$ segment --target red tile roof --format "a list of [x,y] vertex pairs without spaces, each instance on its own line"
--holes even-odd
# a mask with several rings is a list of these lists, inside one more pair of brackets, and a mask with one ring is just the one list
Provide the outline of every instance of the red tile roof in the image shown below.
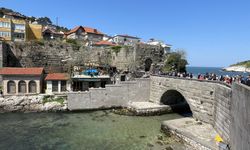
[[44,69],[42,68],[24,68],[8,67],[4,67],[6,68],[1,68],[0,70],[0,74],[3,75],[40,75],[42,74]]
[[67,35],[74,33],[80,29],[83,29],[86,33],[97,34],[102,35],[104,34],[96,29],[88,27],[78,26],[74,28],[73,29],[66,33],[64,34]]
[[97,42],[93,45],[102,46],[115,46],[117,45],[113,43],[108,41],[99,41],[101,42]]
[[45,80],[49,81],[47,80],[69,80],[69,75],[65,73],[50,73],[52,74],[48,74],[45,79]]

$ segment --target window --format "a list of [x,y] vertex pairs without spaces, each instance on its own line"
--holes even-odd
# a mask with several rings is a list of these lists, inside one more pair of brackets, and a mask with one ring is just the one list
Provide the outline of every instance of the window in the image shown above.
[[10,23],[8,22],[0,22],[0,27],[9,28],[10,28]]
[[37,91],[36,92],[37,87],[36,86],[36,82],[34,81],[30,81],[29,84],[29,93],[36,93]]
[[58,81],[52,81],[52,92],[58,92]]
[[61,91],[64,92],[67,90],[66,85],[66,81],[61,81]]
[[14,27],[15,30],[25,30],[25,25],[23,24],[15,24]]
[[24,39],[24,33],[14,33],[14,35],[13,35],[15,39]]
[[18,84],[18,92],[21,93],[26,93],[26,85],[25,81],[20,81]]
[[9,81],[7,84],[7,91],[9,94],[13,94],[16,93],[16,85],[14,81]]
[[0,37],[10,37],[10,32],[6,32],[2,31],[0,33]]

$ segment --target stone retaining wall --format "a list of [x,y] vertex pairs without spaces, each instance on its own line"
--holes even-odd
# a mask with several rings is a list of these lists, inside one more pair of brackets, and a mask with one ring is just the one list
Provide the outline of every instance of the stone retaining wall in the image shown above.
[[230,135],[229,126],[231,122],[231,116],[230,112],[231,100],[232,92],[231,88],[229,88],[225,86],[217,84],[216,88],[215,89],[215,98],[214,115],[214,124],[213,124],[215,129],[227,144],[230,140],[229,133]]
[[148,101],[149,97],[150,89],[150,79],[136,79],[136,81],[125,81],[115,85],[108,85],[107,84],[105,88],[99,88],[89,89],[89,91],[83,92],[77,92],[67,93],[68,99],[68,106],[69,110],[76,110],[93,109],[104,108],[117,107],[121,107],[126,106],[128,102],[133,101],[140,102],[144,101]]
[[230,126],[230,137],[231,149],[234,150],[250,150],[250,87],[240,84],[233,84],[232,89],[232,93],[231,110],[231,114],[230,114],[232,118]]

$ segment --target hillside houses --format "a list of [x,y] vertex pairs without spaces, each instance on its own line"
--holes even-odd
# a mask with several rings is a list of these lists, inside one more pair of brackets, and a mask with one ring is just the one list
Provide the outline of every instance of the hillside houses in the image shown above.
[[71,39],[80,40],[84,41],[86,46],[89,46],[97,42],[99,42],[103,40],[104,34],[98,30],[93,28],[80,26],[78,26],[74,28],[73,29],[66,33],[65,34],[65,38],[67,39]]

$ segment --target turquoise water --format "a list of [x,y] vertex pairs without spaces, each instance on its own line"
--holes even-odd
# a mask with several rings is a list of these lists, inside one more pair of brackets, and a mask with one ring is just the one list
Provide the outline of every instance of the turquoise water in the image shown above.
[[234,76],[239,75],[248,76],[249,73],[239,72],[230,72],[222,71],[222,68],[218,67],[187,67],[187,72],[193,73],[196,77],[199,74],[211,73],[215,73],[217,75],[222,75],[226,76],[224,75]]
[[181,116],[177,114],[170,114],[159,116],[144,117],[124,116],[117,115],[107,111],[94,111],[96,112],[72,113],[14,113],[0,114],[0,149],[3,150],[7,149],[16,150],[52,149],[65,150],[77,149],[96,150],[139,150],[150,149],[148,145],[150,143],[154,145],[156,143],[157,137],[160,133],[160,127],[161,121],[166,120],[180,118]]

